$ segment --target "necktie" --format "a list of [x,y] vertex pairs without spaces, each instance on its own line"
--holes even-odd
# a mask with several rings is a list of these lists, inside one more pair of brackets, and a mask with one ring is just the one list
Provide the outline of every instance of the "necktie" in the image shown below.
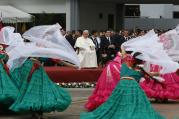
[[96,38],[94,38],[94,42],[97,49],[98,47],[98,43]]
[[107,38],[109,42],[109,44],[111,44],[110,37],[107,37]]

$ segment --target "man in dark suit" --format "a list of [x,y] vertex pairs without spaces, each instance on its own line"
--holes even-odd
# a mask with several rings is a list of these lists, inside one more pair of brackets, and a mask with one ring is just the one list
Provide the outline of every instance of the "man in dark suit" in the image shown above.
[[122,35],[126,42],[127,41],[131,39],[129,35],[129,31],[127,30],[123,30],[122,33]]
[[109,60],[112,60],[115,56],[117,52],[116,49],[116,43],[113,37],[111,37],[111,31],[107,30],[106,29],[105,36],[101,37],[101,50],[102,64],[106,64]]
[[121,45],[127,40],[118,32],[116,32],[113,36],[114,42],[115,40],[116,51],[121,51]]
[[98,64],[99,64],[100,60],[100,38],[98,36],[98,32],[95,30],[94,29],[91,33],[90,39],[92,39],[92,40],[95,45],[96,52]]
[[77,38],[81,37],[83,32],[83,31],[79,29],[80,30],[76,30],[75,33],[75,40],[77,40]]
[[67,32],[67,35],[66,33],[65,37],[72,47],[74,48],[75,43],[76,41],[73,37],[71,32]]

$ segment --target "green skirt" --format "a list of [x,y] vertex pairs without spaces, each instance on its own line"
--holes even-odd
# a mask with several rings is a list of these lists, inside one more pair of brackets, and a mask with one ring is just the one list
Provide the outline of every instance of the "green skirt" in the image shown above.
[[11,77],[14,83],[18,88],[20,90],[22,86],[24,80],[25,81],[26,81],[28,77],[30,72],[33,65],[33,62],[30,60],[26,60],[22,66],[17,68],[10,72]]
[[164,117],[163,117],[156,112],[152,107],[150,103],[142,89],[139,87],[138,83],[134,80],[120,80],[120,81],[114,90],[112,94],[106,102],[102,105],[92,112],[83,113],[80,115],[80,119],[164,119]]
[[[39,69],[35,70],[35,72],[33,73],[30,81],[27,80],[28,75],[21,75],[26,77],[26,79],[22,79],[23,77],[21,79],[20,83],[16,83],[20,86],[20,92],[17,99],[14,104],[10,107],[10,110],[17,112],[23,113],[24,112],[43,112],[60,111],[64,111],[71,103],[71,97],[69,93],[51,81],[46,73],[41,66]],[[25,65],[28,67],[23,67],[23,70],[28,70],[30,65]]]
[[8,75],[5,70],[2,64],[0,64],[0,104],[10,105],[14,101],[16,100],[19,90],[18,89],[14,83]]

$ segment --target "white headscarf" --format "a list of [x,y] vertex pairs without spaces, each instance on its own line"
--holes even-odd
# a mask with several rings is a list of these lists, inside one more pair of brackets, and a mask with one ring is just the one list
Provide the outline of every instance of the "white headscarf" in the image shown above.
[[[61,28],[62,27],[58,24],[53,24],[55,25],[47,25],[37,26],[33,27],[27,31],[23,34],[23,38],[30,40],[30,41],[38,44],[44,46],[42,47],[55,48],[60,49],[65,51],[66,52],[71,52],[73,56],[75,54],[75,52],[72,47],[65,38],[62,34],[60,30]],[[75,58],[76,56],[76,55],[74,56]]]
[[59,50],[52,48],[47,48],[41,47],[33,43],[25,43],[23,44],[22,44],[12,48],[8,48],[6,51],[9,56],[9,59],[7,63],[10,69],[12,70],[16,68],[21,66],[28,57],[42,57],[49,58],[60,59],[71,62],[72,63],[79,67],[78,59],[77,61],[75,56],[75,58],[71,55],[70,51],[69,53],[64,52],[63,50]]
[[160,73],[164,74],[165,73],[169,73],[174,72],[179,68],[179,64],[173,61],[172,60],[167,54],[164,49],[163,44],[159,42],[159,38],[157,34],[152,30],[151,29],[146,35],[135,38],[128,41],[122,44],[126,51],[133,51],[133,53],[138,52],[143,53],[137,57],[137,58],[147,62],[147,63],[151,64],[155,64],[163,67]]
[[165,33],[160,36],[160,42],[163,43],[164,48],[169,56],[175,61],[179,61],[179,26],[176,27],[176,28]]
[[14,33],[15,29],[14,27],[6,26],[8,27],[3,27],[0,32],[0,43],[3,44],[13,46],[15,46],[24,42],[24,39],[20,36],[22,35],[18,33]]
[[[3,33],[7,31],[2,30],[1,33],[6,41],[3,43],[10,46],[6,49],[7,54],[9,55],[9,59],[7,63],[10,69],[12,70],[22,65],[27,58],[30,57],[42,57],[58,59],[64,60],[72,63],[79,67],[80,65],[78,58],[75,52],[68,42],[66,40],[64,37],[61,37],[61,33],[59,29],[59,24],[58,27],[55,25],[50,25],[45,27],[43,25],[42,28],[39,26],[37,28],[40,28],[39,31],[35,29],[36,27],[34,27],[28,31],[27,30],[28,36],[28,40],[32,41],[31,43],[19,42],[15,42],[14,38],[16,38],[16,33],[13,33],[11,27],[6,27],[6,30],[10,32],[5,33]],[[30,40],[33,36],[34,40]],[[39,32],[39,36],[38,38],[38,34]],[[14,44],[16,45],[11,45]]]

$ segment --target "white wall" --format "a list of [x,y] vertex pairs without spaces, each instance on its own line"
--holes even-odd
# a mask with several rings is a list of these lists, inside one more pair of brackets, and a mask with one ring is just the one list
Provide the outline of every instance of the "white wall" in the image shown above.
[[174,5],[173,11],[179,11],[179,5]]
[[66,11],[66,0],[0,0],[0,5],[11,5],[26,12],[31,13],[44,13],[42,12],[51,13],[65,13]]
[[[114,18],[115,21],[116,12],[115,9],[116,8],[116,4],[115,3],[101,2],[94,2],[83,0],[81,0],[80,3],[80,8],[79,6],[80,12],[79,10],[80,19],[79,17],[80,21],[79,19],[80,24],[79,25],[81,29],[86,29],[93,30],[91,29],[102,30],[107,29],[108,25],[108,14],[113,14],[115,15]],[[99,19],[99,14],[102,13],[103,13],[103,19]],[[115,22],[116,24],[116,21]]]
[[161,15],[162,17],[163,18],[173,18],[173,4],[140,4],[141,17],[156,18],[160,18]]

